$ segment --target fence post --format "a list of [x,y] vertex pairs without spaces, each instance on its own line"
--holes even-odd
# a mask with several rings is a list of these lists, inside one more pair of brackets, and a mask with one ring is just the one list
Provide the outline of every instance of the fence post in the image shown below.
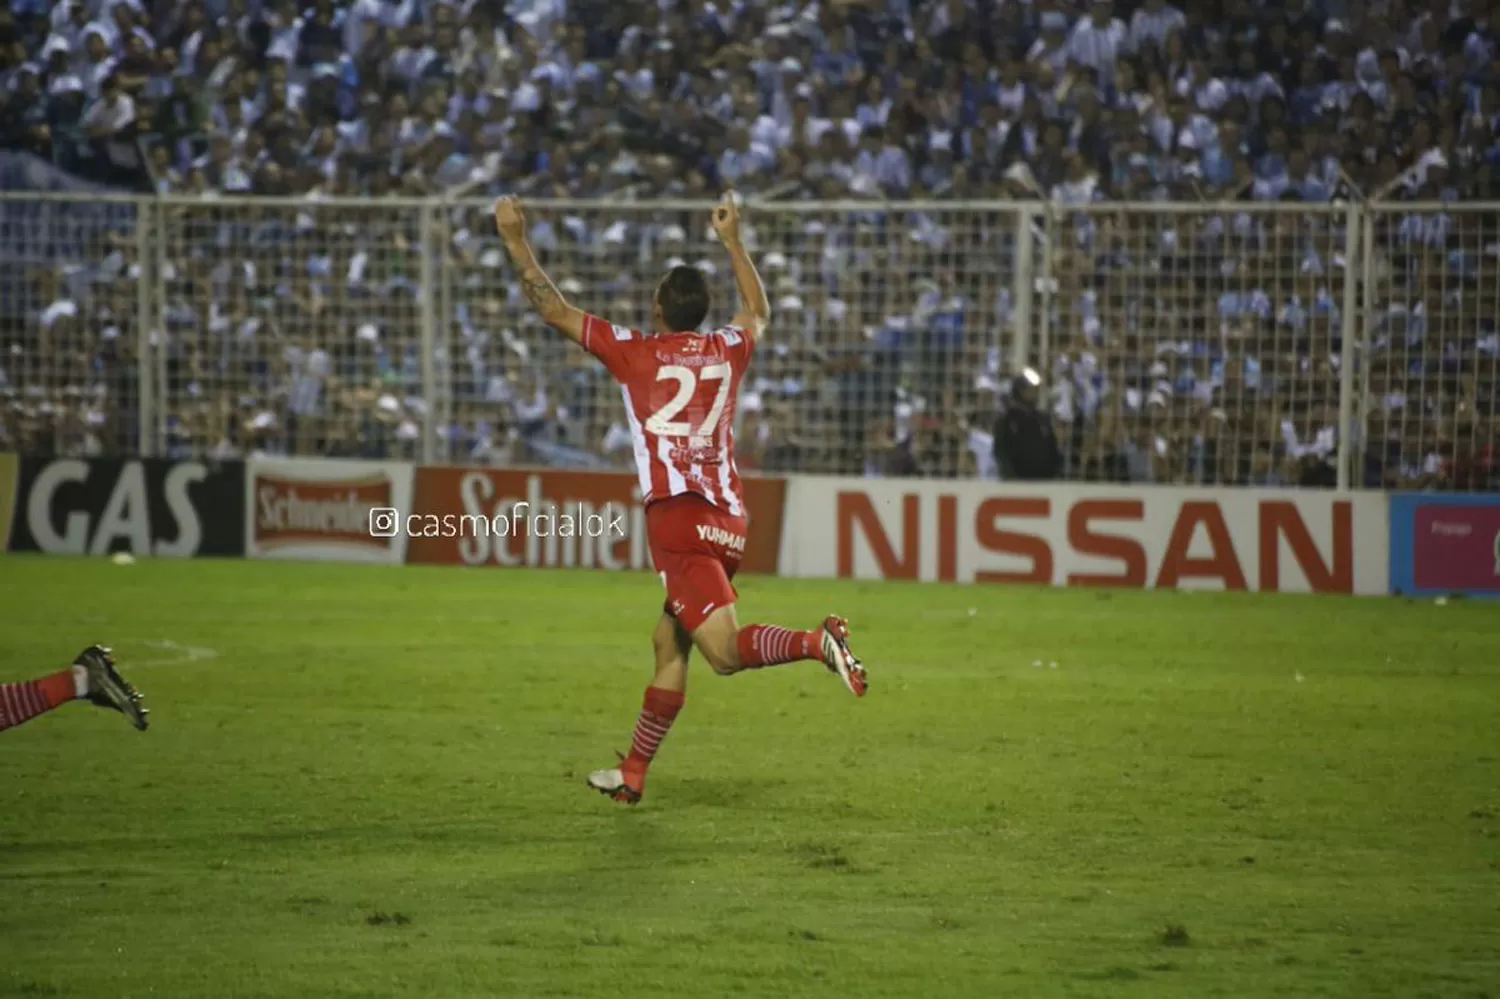
[[1349,491],[1353,455],[1354,369],[1356,361],[1355,340],[1357,297],[1357,277],[1360,273],[1358,251],[1362,247],[1359,239],[1361,214],[1359,206],[1351,200],[1347,207],[1345,217],[1344,283],[1341,322],[1341,346],[1336,486],[1340,492]]
[[1033,336],[1032,322],[1033,312],[1033,299],[1036,277],[1034,265],[1034,245],[1031,225],[1032,215],[1029,203],[1018,203],[1015,208],[1014,256],[1015,264],[1012,294],[1013,298],[1012,316],[1013,324],[1009,374],[1016,375],[1028,365]]
[[422,389],[426,405],[422,427],[420,459],[423,464],[435,464],[437,420],[439,416],[435,390],[436,368],[434,353],[436,345],[434,307],[437,290],[436,273],[431,242],[435,231],[432,202],[427,201],[419,209],[418,240],[420,248],[420,306],[419,313]]
[[1056,259],[1054,249],[1058,235],[1055,225],[1056,214],[1051,203],[1039,203],[1040,211],[1043,222],[1043,242],[1040,269],[1041,305],[1036,323],[1037,351],[1040,372],[1044,378],[1050,378],[1052,369],[1050,340],[1051,336],[1051,321],[1057,286],[1057,278],[1055,273]]
[[153,325],[152,292],[157,275],[153,266],[152,223],[154,215],[152,200],[138,199],[135,203],[135,254],[138,270],[136,289],[136,347],[138,374],[138,400],[137,425],[139,453],[144,457],[156,457],[155,414],[157,406],[154,381],[154,360],[152,354],[152,331]]
[[[1376,258],[1375,249],[1375,228],[1377,207],[1367,204],[1362,212],[1361,239],[1361,273],[1362,277],[1359,337],[1361,364],[1359,393],[1358,398],[1360,405],[1356,413],[1362,433],[1367,432],[1368,426],[1371,370],[1373,354],[1374,300]],[[1359,484],[1363,486],[1363,476]]]
[[452,440],[447,431],[453,421],[453,374],[455,361],[452,341],[454,318],[453,278],[449,252],[453,242],[452,224],[453,200],[445,194],[438,219],[435,246],[438,295],[436,301],[436,320],[434,324],[435,354],[435,396],[430,403],[431,414],[429,418],[444,434],[434,442],[440,451],[436,459],[444,464],[453,460]]
[[[168,238],[168,220],[171,215],[171,204],[157,197],[154,213],[153,237],[150,248],[154,251],[153,262],[156,267],[156,295],[151,302],[151,331],[147,334],[152,356],[156,361],[156,441],[166,441],[166,411],[171,403],[171,386],[166,379],[166,359],[169,343],[166,333],[166,242]],[[179,208],[186,224],[186,214],[191,208]]]

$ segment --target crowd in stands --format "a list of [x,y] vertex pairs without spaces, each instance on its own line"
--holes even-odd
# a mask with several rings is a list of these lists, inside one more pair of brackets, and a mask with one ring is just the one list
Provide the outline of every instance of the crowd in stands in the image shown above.
[[[619,321],[640,321],[653,278],[673,259],[716,264],[700,217],[640,207],[652,199],[708,199],[729,184],[758,203],[760,261],[772,286],[778,335],[746,397],[745,462],[776,470],[996,475],[987,439],[1014,374],[1009,345],[1018,328],[1049,334],[1040,361],[1069,477],[1322,484],[1333,474],[1345,313],[1358,308],[1358,430],[1366,483],[1475,488],[1495,481],[1500,221],[1457,205],[1378,213],[1369,267],[1351,274],[1346,249],[1361,242],[1331,205],[1350,200],[1457,202],[1494,197],[1500,157],[1500,9],[1471,0],[1215,0],[1203,3],[982,0],[62,0],[15,0],[0,15],[0,147],[33,154],[103,186],[206,198],[205,208],[174,202],[155,222],[163,246],[141,261],[130,225],[81,226],[52,208],[9,218],[0,279],[0,447],[126,448],[136,427],[137,278],[149,272],[158,302],[169,446],[229,454],[257,448],[380,454],[411,452],[431,422],[451,458],[479,461],[619,462],[627,457],[608,386],[527,318],[480,206],[492,194],[595,199],[633,208],[540,212],[537,240],[571,296]],[[1024,323],[1013,298],[1016,198],[1051,203],[1036,229],[1041,282]],[[427,232],[417,209],[244,207],[235,197],[335,198],[456,197]],[[423,397],[418,331],[429,311],[441,347],[442,401]],[[1113,203],[1243,201],[1245,209],[1152,214]],[[965,201],[965,208],[886,209],[884,199]],[[810,211],[813,199],[863,201],[868,211]]]

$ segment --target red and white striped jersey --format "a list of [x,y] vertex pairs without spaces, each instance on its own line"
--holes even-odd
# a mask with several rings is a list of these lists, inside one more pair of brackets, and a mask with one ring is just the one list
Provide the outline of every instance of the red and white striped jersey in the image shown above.
[[754,350],[755,340],[739,327],[724,326],[706,335],[690,332],[650,336],[588,315],[584,324],[582,345],[601,360],[621,386],[633,441],[634,453],[644,504],[692,492],[734,516],[745,515],[743,491],[734,458],[734,426],[740,384]]

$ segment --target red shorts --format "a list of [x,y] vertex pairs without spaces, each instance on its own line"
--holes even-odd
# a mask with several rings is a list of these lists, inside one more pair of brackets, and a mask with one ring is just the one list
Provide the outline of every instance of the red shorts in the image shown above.
[[665,608],[689,632],[695,631],[717,608],[733,604],[738,596],[731,582],[741,563],[749,527],[745,517],[732,515],[694,494],[684,494],[650,504],[646,512],[648,540],[653,561],[661,576],[667,592]]

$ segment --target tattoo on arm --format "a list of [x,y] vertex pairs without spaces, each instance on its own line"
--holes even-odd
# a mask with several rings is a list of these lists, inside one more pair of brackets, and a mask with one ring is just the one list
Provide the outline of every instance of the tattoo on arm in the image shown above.
[[529,246],[521,239],[506,240],[506,248],[519,274],[520,290],[529,304],[546,324],[573,340],[582,343],[586,315],[570,305],[537,260]]
[[565,304],[561,294],[547,275],[538,268],[533,267],[526,270],[522,277],[521,286],[524,295],[538,313],[544,316],[554,313]]

